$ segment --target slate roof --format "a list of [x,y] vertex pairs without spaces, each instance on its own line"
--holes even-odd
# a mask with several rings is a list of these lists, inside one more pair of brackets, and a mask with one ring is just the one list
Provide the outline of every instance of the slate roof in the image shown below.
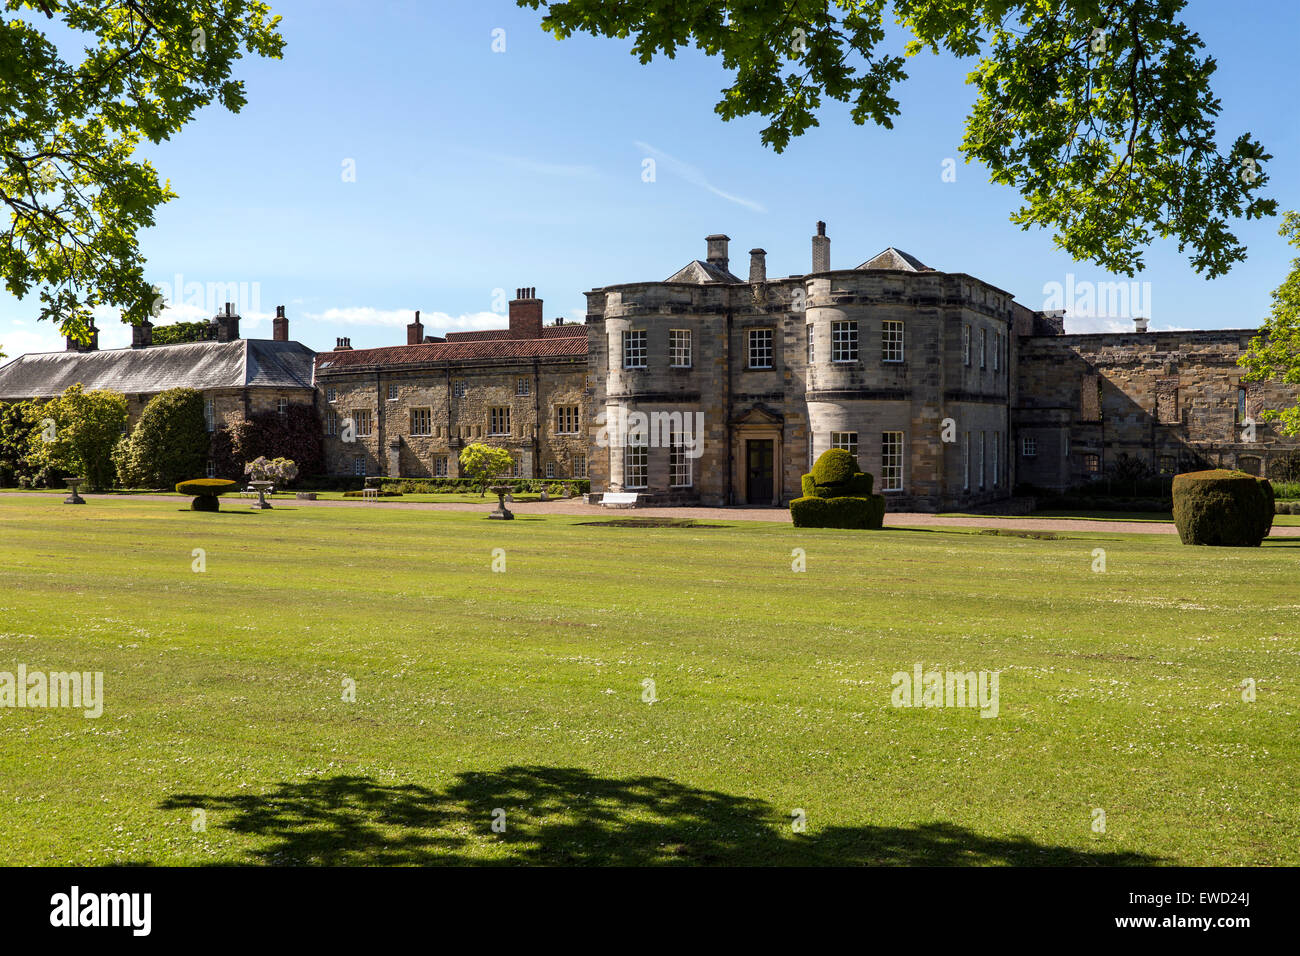
[[893,247],[889,247],[857,267],[858,270],[890,270],[920,272],[929,272],[934,270],[909,254]]
[[313,351],[300,343],[255,339],[242,339],[230,342],[204,342],[84,352],[30,353],[0,367],[0,401],[55,396],[77,382],[87,389],[109,389],[126,394],[152,394],[180,386],[202,390],[254,386],[293,388],[312,388]]
[[697,283],[718,282],[738,283],[743,281],[728,270],[697,259],[689,263],[679,271],[668,278],[665,282]]
[[495,338],[486,340],[455,341],[324,352],[316,356],[316,371],[325,373],[362,367],[430,364],[435,363],[474,360],[587,356],[588,348],[585,325],[574,324],[584,332],[581,336],[572,334],[534,339]]

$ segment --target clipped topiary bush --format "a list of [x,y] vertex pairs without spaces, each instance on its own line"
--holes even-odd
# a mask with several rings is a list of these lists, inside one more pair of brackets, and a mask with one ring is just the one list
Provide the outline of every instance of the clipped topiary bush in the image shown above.
[[212,512],[219,511],[219,496],[236,489],[238,487],[236,482],[224,479],[212,479],[204,478],[178,482],[175,487],[178,494],[194,496],[190,506],[191,510]]
[[1180,474],[1174,478],[1172,491],[1174,520],[1183,544],[1234,547],[1257,547],[1271,530],[1275,506],[1272,488],[1267,480],[1242,472],[1219,469]]
[[878,529],[884,526],[885,501],[883,496],[872,494],[874,477],[860,471],[856,457],[846,450],[830,449],[817,459],[811,473],[802,476],[803,497],[793,500],[790,506],[795,527],[825,527],[859,529]]

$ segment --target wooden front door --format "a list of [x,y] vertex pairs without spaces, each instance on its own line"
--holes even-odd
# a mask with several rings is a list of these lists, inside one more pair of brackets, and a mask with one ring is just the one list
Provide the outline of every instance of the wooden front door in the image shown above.
[[751,439],[746,441],[747,473],[747,503],[751,505],[769,505],[773,503],[774,455],[774,441],[770,439]]

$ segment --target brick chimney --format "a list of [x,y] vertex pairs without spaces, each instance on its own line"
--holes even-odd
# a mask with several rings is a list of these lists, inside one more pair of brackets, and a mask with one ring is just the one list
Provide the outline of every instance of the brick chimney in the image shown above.
[[89,352],[98,350],[98,331],[92,318],[89,322],[88,327],[89,337],[87,342],[83,343],[76,340],[69,336],[65,336],[65,350],[77,352]]
[[531,339],[540,338],[543,321],[543,301],[535,296],[535,286],[517,289],[517,298],[509,302],[509,327],[511,339]]
[[283,342],[289,341],[289,322],[285,314],[285,306],[280,304],[277,308],[276,315],[273,321],[273,340]]
[[214,317],[213,322],[217,327],[217,342],[223,342],[235,341],[239,339],[239,323],[240,317],[235,311],[234,303],[226,302],[223,310]]
[[750,261],[749,283],[762,283],[766,281],[765,249],[757,248],[750,250],[751,262]]
[[353,350],[350,344],[350,338],[346,337],[338,337],[336,340],[336,344],[335,351]]
[[153,325],[147,318],[139,324],[132,326],[132,339],[131,348],[134,349],[146,348],[152,346],[152,335]]
[[423,325],[420,320],[420,311],[416,310],[414,322],[407,324],[407,340],[406,344],[411,345],[419,344],[423,343],[424,337]]
[[720,234],[715,234],[706,237],[707,251],[707,263],[727,271],[729,262],[728,253],[729,236]]
[[817,221],[817,233],[812,240],[812,264],[811,271],[814,273],[830,271],[830,240],[826,235],[826,223],[822,221]]

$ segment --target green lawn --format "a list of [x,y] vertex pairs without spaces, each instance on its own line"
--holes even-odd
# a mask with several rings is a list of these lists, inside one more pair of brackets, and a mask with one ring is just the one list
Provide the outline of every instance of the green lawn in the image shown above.
[[[1060,533],[1052,540],[954,530],[808,531],[773,523],[654,529],[588,526],[585,518],[522,516],[506,524],[469,513],[303,507],[201,514],[169,501],[96,500],[81,508],[29,496],[0,499],[0,669],[104,671],[106,706],[99,720],[71,710],[0,709],[0,863],[434,863],[438,862],[1300,864],[1300,604],[1295,587],[1300,538],[1243,550],[1182,548],[1174,536]],[[891,676],[920,662],[928,669],[1000,671],[999,717],[984,720],[977,710],[892,708]],[[791,572],[791,549],[806,549],[807,573]],[[1257,681],[1257,700],[1242,701],[1242,679]],[[491,571],[494,548],[505,549],[505,573]],[[1106,549],[1106,573],[1094,573],[1094,548]],[[206,572],[192,571],[194,548],[205,550]],[[805,811],[806,831],[792,832],[793,810]],[[356,681],[356,702],[342,700],[344,680]],[[654,680],[657,702],[643,702],[644,680]],[[1093,832],[1094,810],[1105,810],[1105,833]],[[504,811],[505,833],[492,832],[493,811]]]

